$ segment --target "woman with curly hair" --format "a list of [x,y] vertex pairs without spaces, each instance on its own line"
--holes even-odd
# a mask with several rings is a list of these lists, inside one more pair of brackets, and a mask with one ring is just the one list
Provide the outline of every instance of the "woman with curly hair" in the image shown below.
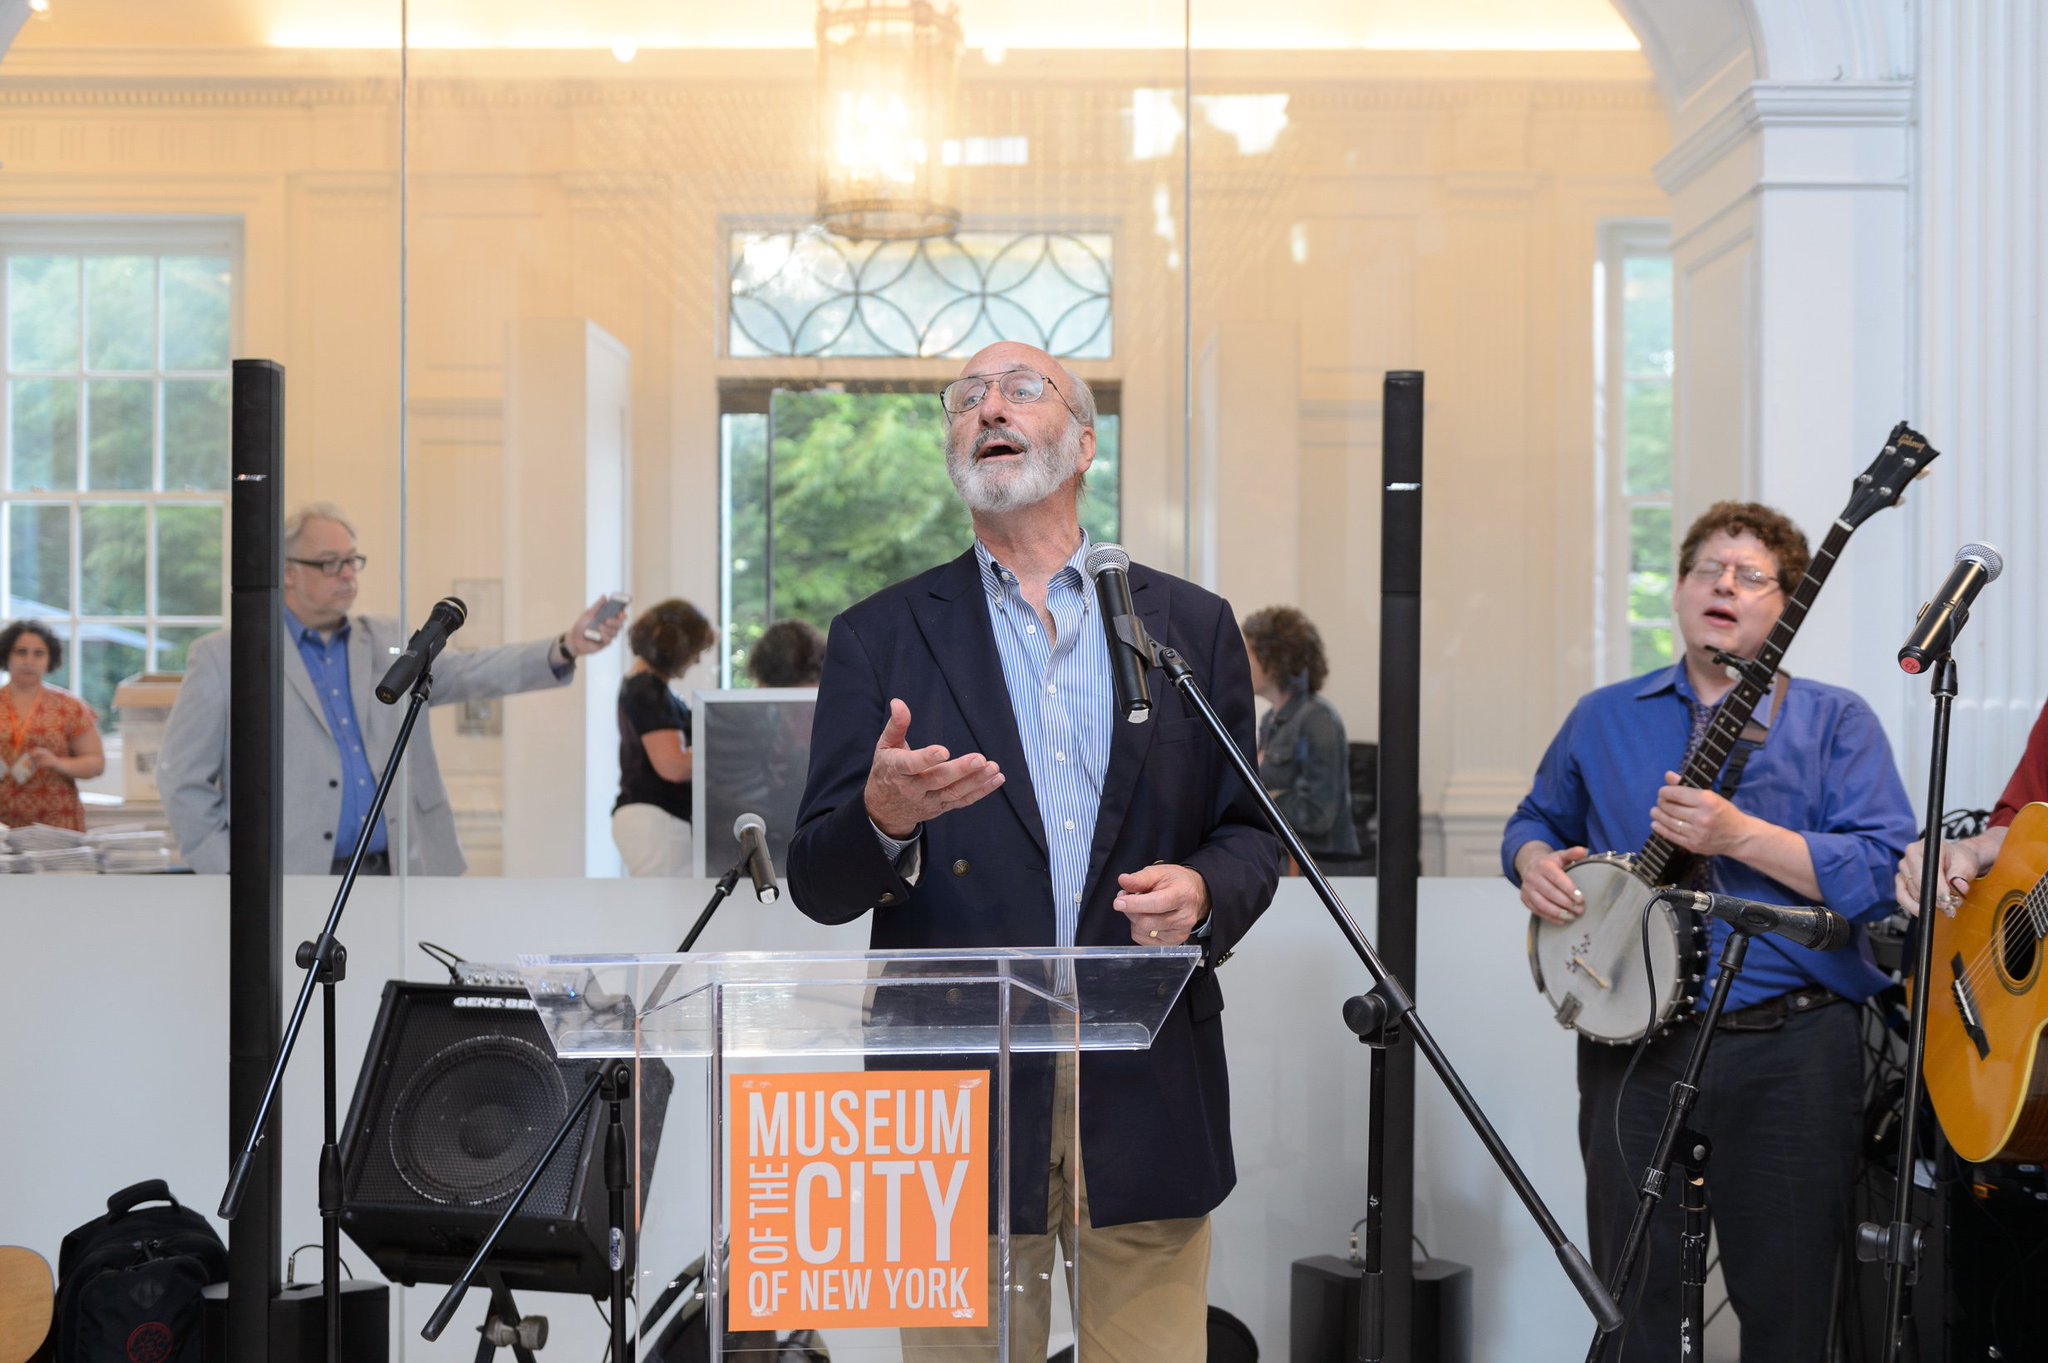
[[613,836],[630,876],[678,876],[686,873],[690,863],[692,798],[691,714],[669,684],[685,672],[716,642],[716,631],[691,603],[671,598],[649,607],[632,623],[627,636],[635,660],[622,683],[617,708],[621,781],[613,812]]
[[62,666],[63,645],[55,633],[39,621],[19,621],[0,631],[0,658],[5,664],[8,680],[0,689],[0,822],[12,827],[37,823],[84,832],[86,824],[76,781],[100,776],[105,768],[104,751],[91,706],[67,691],[46,683],[46,675]]
[[1308,850],[1319,857],[1356,860],[1361,854],[1352,817],[1349,787],[1349,750],[1344,724],[1334,707],[1319,694],[1328,669],[1320,633],[1302,612],[1291,607],[1276,606],[1257,611],[1243,621],[1254,691],[1272,705],[1260,725],[1258,737],[1261,780]]

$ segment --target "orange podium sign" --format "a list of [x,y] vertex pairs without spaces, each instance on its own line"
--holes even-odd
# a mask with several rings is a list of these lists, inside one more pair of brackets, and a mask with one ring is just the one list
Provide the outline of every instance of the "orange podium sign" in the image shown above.
[[729,1081],[731,1256],[728,1328],[735,1330],[972,1327],[988,1322],[989,1075],[985,1070],[733,1075]]

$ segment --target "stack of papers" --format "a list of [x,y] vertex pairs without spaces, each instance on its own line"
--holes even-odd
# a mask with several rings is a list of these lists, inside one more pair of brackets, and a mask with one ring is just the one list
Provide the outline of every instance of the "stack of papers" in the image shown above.
[[98,858],[91,849],[83,847],[28,851],[23,859],[27,861],[31,872],[37,874],[97,874],[99,870]]
[[171,864],[165,836],[161,831],[138,830],[104,830],[88,835],[87,845],[96,855],[99,871],[110,874],[130,874],[162,871]]
[[[26,857],[0,852],[0,874],[27,874],[33,869],[28,863]],[[0,843],[4,843],[4,839],[0,839]]]
[[5,830],[8,849],[17,854],[80,848],[85,842],[87,834],[42,824],[31,824]]

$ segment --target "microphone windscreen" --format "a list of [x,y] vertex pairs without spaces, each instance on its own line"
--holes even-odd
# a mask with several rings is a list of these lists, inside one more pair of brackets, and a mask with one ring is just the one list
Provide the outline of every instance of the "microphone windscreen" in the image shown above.
[[1084,561],[1084,569],[1091,579],[1096,578],[1103,570],[1111,568],[1128,572],[1130,565],[1130,556],[1121,546],[1113,543],[1103,543],[1092,546]]
[[747,831],[751,830],[761,834],[765,839],[766,827],[763,818],[756,813],[746,812],[737,817],[733,826],[733,836],[737,839],[743,839]]
[[466,604],[458,597],[450,596],[442,599],[437,605],[436,610],[441,611],[443,607],[453,618],[448,628],[451,632],[466,623],[467,613]]
[[1988,544],[1973,542],[1963,546],[1956,556],[1955,562],[1959,564],[1971,561],[1979,562],[1984,568],[1986,581],[1994,580],[2002,573],[2003,561],[2000,552]]

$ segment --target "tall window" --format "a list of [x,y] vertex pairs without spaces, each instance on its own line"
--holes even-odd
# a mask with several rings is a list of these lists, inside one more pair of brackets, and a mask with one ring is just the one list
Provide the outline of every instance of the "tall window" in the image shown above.
[[180,670],[191,641],[222,624],[224,613],[224,547],[229,458],[230,360],[237,236],[227,227],[180,224],[8,226],[0,235],[0,319],[4,319],[5,419],[0,461],[0,593],[8,618],[38,617],[68,641],[64,666],[52,680],[84,696],[111,732],[119,724],[111,700],[120,679],[145,670]]
[[1672,500],[1673,386],[1672,272],[1667,227],[1660,223],[1622,222],[1605,226],[1595,283],[1597,496],[1601,533],[1596,554],[1596,654],[1602,680],[1643,673],[1674,660],[1671,594],[1675,579]]
[[[726,383],[721,394],[722,511],[721,684],[745,685],[745,653],[771,621],[797,617],[824,629],[834,614],[886,585],[954,557],[971,543],[971,526],[944,470],[945,419],[936,392],[956,369],[938,361],[963,359],[994,340],[1020,340],[1070,360],[1113,358],[1112,238],[1108,233],[968,232],[929,241],[855,242],[813,230],[735,229],[728,235],[727,355],[742,361],[822,360],[846,363],[847,379],[783,386],[770,378]],[[1115,384],[1097,383],[1096,453],[1082,504],[1082,524],[1097,541],[1119,539],[1120,422]]]

